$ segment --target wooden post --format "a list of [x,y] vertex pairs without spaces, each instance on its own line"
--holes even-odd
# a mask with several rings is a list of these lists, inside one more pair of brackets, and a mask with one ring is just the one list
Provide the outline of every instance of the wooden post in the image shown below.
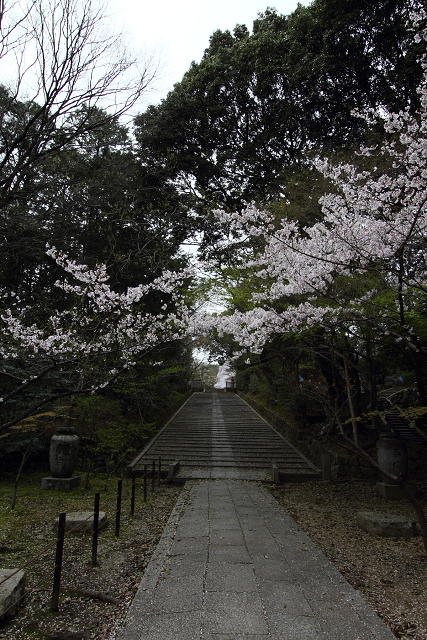
[[161,478],[161,457],[159,457],[158,470],[158,485],[160,488]]
[[147,465],[144,465],[144,502],[148,501],[147,500]]
[[155,488],[155,460],[153,460],[152,463],[152,474],[151,487],[151,491],[154,492]]
[[51,612],[57,612],[59,604],[60,585],[62,568],[63,552],[65,529],[66,513],[60,513],[58,524],[58,537],[56,549],[54,576],[53,590],[51,606]]
[[92,539],[92,566],[97,566],[97,558],[98,538],[99,516],[100,493],[95,493],[94,512],[93,530]]
[[331,458],[331,454],[323,454],[322,457],[323,474],[322,474],[324,482],[325,481],[331,481],[332,477],[332,470],[331,465],[332,461]]
[[115,529],[115,533],[116,537],[119,537],[120,533],[120,527],[121,507],[122,485],[122,480],[118,480],[117,499],[116,516]]
[[132,474],[132,482],[131,501],[131,516],[134,517],[135,505],[135,501],[136,481],[136,476],[134,472]]

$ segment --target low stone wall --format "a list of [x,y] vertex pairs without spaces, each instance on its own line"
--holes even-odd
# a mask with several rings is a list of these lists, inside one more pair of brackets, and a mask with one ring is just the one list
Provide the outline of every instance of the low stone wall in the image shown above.
[[238,395],[244,400],[268,422],[272,426],[278,431],[294,446],[318,467],[323,470],[323,462],[324,456],[330,456],[331,468],[331,480],[344,480],[352,478],[361,478],[374,480],[378,479],[378,475],[374,469],[364,460],[360,459],[355,455],[348,455],[334,451],[325,444],[319,441],[308,433],[302,431],[283,418],[279,417],[273,412],[260,404],[250,397],[239,391]]
[[[319,441],[308,433],[302,431],[297,427],[276,414],[242,392],[237,393],[244,400],[293,445],[319,468],[323,470],[323,457],[326,455],[330,456],[331,464],[331,480],[342,480],[357,478],[375,480],[379,479],[377,472],[364,460],[355,455],[346,455],[345,451],[338,453],[330,448],[324,443]],[[427,460],[425,456],[421,456],[415,451],[408,447],[409,467],[409,479],[423,481],[427,481]]]

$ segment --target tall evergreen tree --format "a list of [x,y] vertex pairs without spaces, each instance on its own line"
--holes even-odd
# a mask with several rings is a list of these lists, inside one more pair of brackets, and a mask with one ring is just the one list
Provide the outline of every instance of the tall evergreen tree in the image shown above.
[[395,110],[408,106],[416,110],[418,103],[416,89],[421,78],[420,45],[413,42],[407,23],[411,11],[421,7],[421,0],[382,0],[378,2],[346,0],[316,0],[308,7],[300,7],[288,17],[269,9],[255,20],[252,33],[243,25],[237,25],[233,32],[215,31],[200,63],[194,64],[160,105],[151,107],[136,119],[136,133],[141,161],[160,172],[177,185],[181,192],[193,197],[193,207],[201,207],[203,202],[232,209],[254,199],[265,199],[282,191],[284,167],[297,167],[312,150],[330,152],[360,141],[366,131],[362,121],[353,115],[353,109],[372,108]]

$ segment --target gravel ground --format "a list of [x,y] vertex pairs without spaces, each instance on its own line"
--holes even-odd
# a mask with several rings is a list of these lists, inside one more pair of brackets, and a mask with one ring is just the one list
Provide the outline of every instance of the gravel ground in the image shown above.
[[[120,539],[114,536],[114,524],[110,524],[100,536],[98,567],[91,567],[90,536],[72,533],[66,540],[60,607],[57,614],[50,613],[52,586],[52,565],[54,553],[51,548],[28,568],[27,584],[28,594],[17,615],[0,629],[0,640],[32,640],[43,638],[51,640],[115,640],[145,568],[156,546],[180,492],[180,487],[164,484],[145,503],[138,502],[135,518],[123,515]],[[317,482],[279,487],[269,486],[272,493],[355,588],[359,590],[397,636],[403,640],[427,640],[427,613],[425,591],[427,563],[420,536],[408,540],[373,537],[359,529],[355,520],[356,511],[372,510],[405,515],[415,519],[411,506],[403,502],[386,502],[375,493],[373,483],[364,482],[334,483]],[[62,498],[52,495],[38,499],[38,492],[18,500],[18,507],[11,515],[7,495],[0,495],[0,558],[2,567],[18,567],[41,551],[46,543],[55,538],[51,509],[63,508]],[[77,589],[101,593],[114,599],[116,604],[78,593]],[[10,524],[15,517],[20,532]]]
[[[0,628],[0,640],[32,640],[43,638],[51,640],[109,640],[115,637],[135,593],[141,577],[158,542],[181,490],[179,486],[163,484],[152,495],[149,491],[147,503],[143,503],[140,495],[136,505],[135,518],[130,518],[128,504],[124,510],[119,538],[115,537],[114,519],[99,536],[98,557],[98,566],[91,567],[91,535],[74,533],[66,536],[64,547],[64,562],[61,583],[61,594],[58,614],[50,612],[55,548],[51,548],[28,567],[26,585],[28,592],[16,616]],[[57,506],[58,501],[57,492],[51,492],[42,504],[37,502],[37,522],[28,518],[27,523],[20,524],[19,539],[14,532],[1,527],[4,522],[0,516],[0,558],[2,568],[20,567],[54,538],[55,521],[52,517],[52,501]],[[25,509],[35,505],[36,497],[19,499],[17,507],[17,517],[21,518]],[[79,593],[79,589],[108,596],[116,602],[107,602]],[[0,504],[0,508],[4,513],[11,510]],[[114,491],[108,497],[114,501]]]
[[[412,505],[405,502],[386,501],[376,493],[374,483],[369,482],[326,483],[317,482],[295,485],[289,484],[280,488],[270,487],[272,493],[350,583],[363,594],[368,603],[383,619],[397,637],[403,640],[427,640],[427,602],[426,595],[427,573],[427,559],[420,536],[406,540],[402,538],[385,538],[373,536],[361,530],[356,523],[355,515],[357,511],[375,511],[386,513],[404,515],[416,521],[416,517]],[[424,497],[420,498],[426,513],[427,508],[426,487],[420,487],[420,493],[424,493]]]

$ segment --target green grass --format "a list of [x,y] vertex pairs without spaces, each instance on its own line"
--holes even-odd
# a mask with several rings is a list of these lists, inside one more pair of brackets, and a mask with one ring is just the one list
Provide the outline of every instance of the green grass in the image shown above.
[[[95,492],[100,492],[100,510],[108,512],[110,523],[102,532],[103,545],[116,540],[115,533],[115,517],[117,493],[117,479],[111,479],[105,492],[105,475],[91,476],[91,489],[86,488],[84,483],[68,492],[41,490],[42,473],[25,474],[18,484],[18,493],[15,508],[11,509],[14,479],[12,475],[3,477],[0,482],[0,568],[19,568],[39,554],[48,545],[53,544],[48,554],[54,558],[58,517],[61,512],[86,511],[93,511]],[[123,483],[121,527],[120,534],[124,536],[131,521],[130,514],[130,479],[126,478]],[[87,534],[74,533],[68,535],[71,539],[70,546],[79,545],[81,556],[89,561],[91,557],[91,536]],[[28,572],[32,577],[31,581],[45,581],[45,570],[35,562],[29,566]],[[142,487],[139,483],[137,489],[136,507],[139,512],[149,507],[152,496],[149,491],[147,504],[143,502]]]
[[[41,490],[41,480],[45,473],[24,474],[19,483],[15,510],[10,509],[15,476],[3,474],[0,483],[0,568],[13,569],[26,568],[26,588],[30,593],[19,613],[0,628],[0,638],[31,640],[43,637],[36,630],[27,628],[32,619],[51,627],[58,615],[50,612],[56,546],[58,517],[60,512],[93,511],[95,493],[100,491],[100,511],[106,511],[109,518],[109,525],[103,528],[99,537],[99,561],[109,571],[111,559],[115,557],[120,564],[120,551],[135,542],[142,548],[135,552],[139,561],[143,560],[146,546],[155,545],[174,503],[177,489],[164,486],[153,493],[148,491],[147,502],[143,502],[143,488],[141,479],[137,484],[134,519],[130,516],[131,478],[123,479],[122,508],[120,538],[115,537],[115,518],[117,494],[117,478],[111,478],[105,491],[105,474],[91,475],[91,487],[86,489],[84,477],[81,486],[66,492]],[[95,580],[99,567],[91,568],[92,544],[92,535],[74,532],[66,534],[64,549],[64,569],[61,584],[60,611],[68,611],[70,604],[62,605],[64,599],[77,603],[80,616],[82,609],[86,609],[90,628],[97,626],[97,619],[92,617],[91,603],[83,596],[76,596],[71,585],[80,583],[82,576],[92,575]],[[131,566],[132,578],[125,578],[130,581],[137,580],[139,568]],[[69,616],[57,624],[72,626],[73,617]],[[111,570],[114,584],[114,576],[122,567],[113,563]],[[166,505],[163,498],[168,492],[173,494]],[[140,535],[141,541],[135,540]]]

